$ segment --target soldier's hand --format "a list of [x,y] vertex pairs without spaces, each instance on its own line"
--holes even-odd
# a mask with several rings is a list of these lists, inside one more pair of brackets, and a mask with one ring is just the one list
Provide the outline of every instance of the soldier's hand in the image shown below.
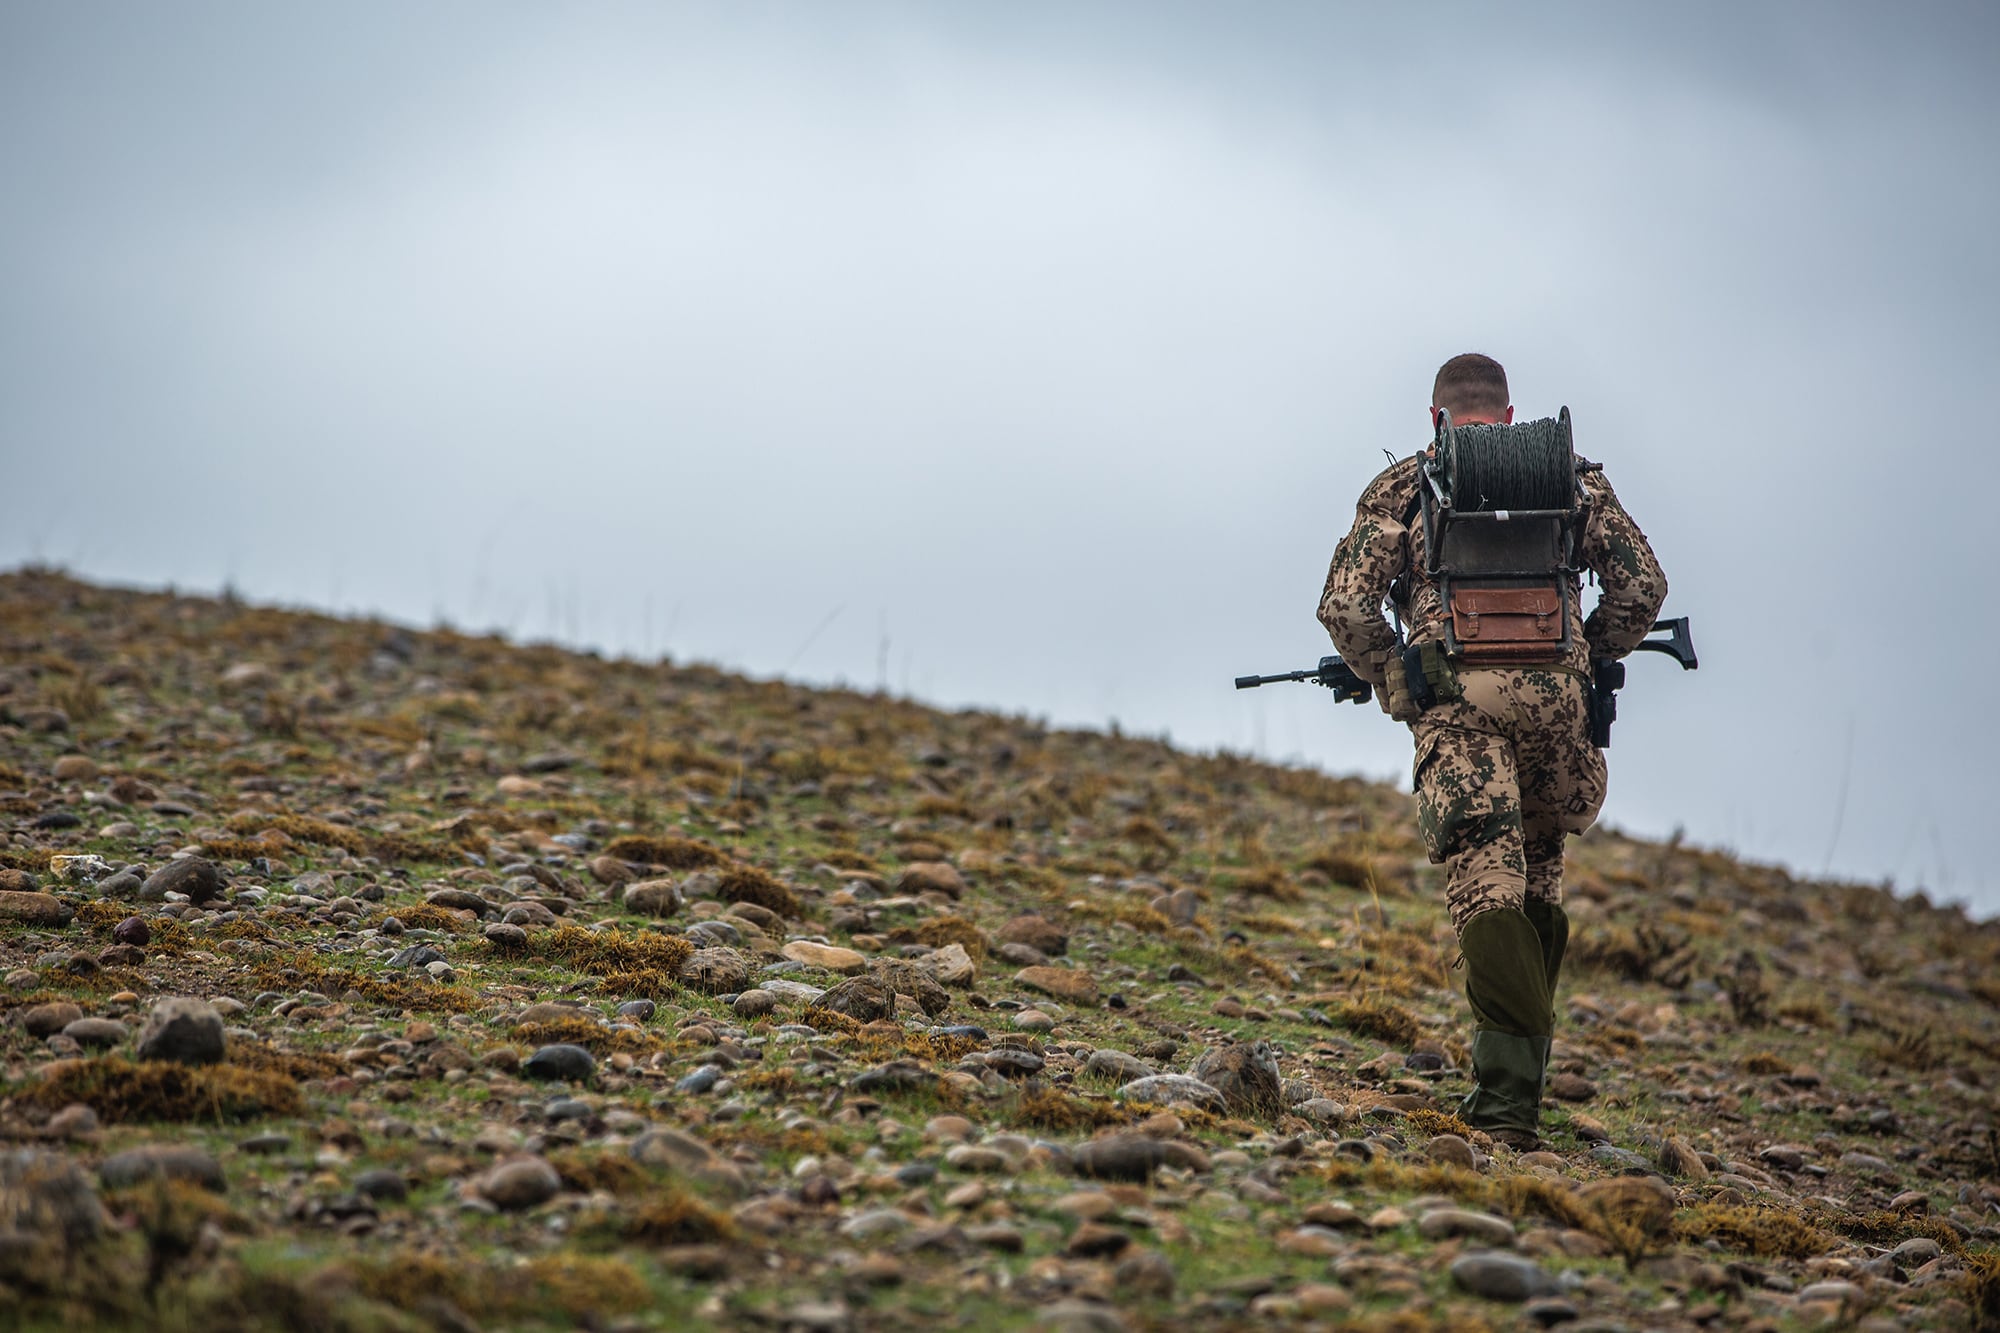
[[1411,693],[1401,662],[1393,659],[1389,663],[1384,682],[1378,692],[1378,697],[1384,711],[1394,720],[1407,723],[1417,720],[1422,712]]

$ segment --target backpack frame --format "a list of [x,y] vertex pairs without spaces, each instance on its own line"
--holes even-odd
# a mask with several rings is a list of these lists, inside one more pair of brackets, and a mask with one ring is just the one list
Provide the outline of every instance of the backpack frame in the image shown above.
[[1420,499],[1426,542],[1425,576],[1436,585],[1446,611],[1444,648],[1450,657],[1470,667],[1551,665],[1563,661],[1571,649],[1571,624],[1579,569],[1576,558],[1583,507],[1567,406],[1556,417],[1518,424],[1455,426],[1448,412],[1439,409],[1435,439],[1421,465]]

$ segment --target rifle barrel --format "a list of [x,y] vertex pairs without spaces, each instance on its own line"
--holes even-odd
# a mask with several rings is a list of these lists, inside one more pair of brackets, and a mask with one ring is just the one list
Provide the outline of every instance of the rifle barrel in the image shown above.
[[1265,676],[1250,675],[1235,678],[1235,688],[1244,689],[1256,687],[1266,683],[1295,682],[1314,678],[1319,674],[1317,668]]

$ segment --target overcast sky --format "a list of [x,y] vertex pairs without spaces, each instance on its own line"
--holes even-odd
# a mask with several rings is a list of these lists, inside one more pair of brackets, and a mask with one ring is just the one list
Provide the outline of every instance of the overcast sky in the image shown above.
[[1611,753],[1610,824],[1968,901],[2000,912],[1989,841],[2000,739],[1989,688],[2000,622],[1990,535],[2000,472],[1986,422],[1999,359],[2000,21],[1991,5],[1733,4],[1535,6],[1267,4],[61,4],[0,0],[0,567],[41,559],[92,577],[488,629],[1099,725],[1409,781],[1405,729],[1303,685],[1233,693],[1233,675],[1308,666],[1329,649],[1313,614],[1328,556],[1383,455],[1421,447],[1436,364],[1473,348],[1506,362],[1523,417],[1572,408],[1580,451],[1603,462],[1670,573],[1669,613],[1693,615],[1703,669],[1638,658]]

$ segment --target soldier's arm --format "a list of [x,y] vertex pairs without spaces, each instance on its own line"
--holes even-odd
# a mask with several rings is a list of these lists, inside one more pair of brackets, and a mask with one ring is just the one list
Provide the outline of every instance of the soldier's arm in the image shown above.
[[1407,459],[1380,475],[1360,497],[1353,527],[1335,548],[1317,614],[1345,662],[1360,676],[1379,689],[1396,654],[1396,636],[1382,609],[1391,584],[1409,562],[1409,535],[1406,520],[1415,465]]
[[1667,580],[1643,532],[1620,503],[1600,468],[1587,468],[1581,476],[1590,504],[1582,550],[1583,561],[1598,577],[1601,591],[1598,603],[1585,622],[1585,636],[1593,657],[1620,658],[1630,653],[1649,632],[1667,596]]

